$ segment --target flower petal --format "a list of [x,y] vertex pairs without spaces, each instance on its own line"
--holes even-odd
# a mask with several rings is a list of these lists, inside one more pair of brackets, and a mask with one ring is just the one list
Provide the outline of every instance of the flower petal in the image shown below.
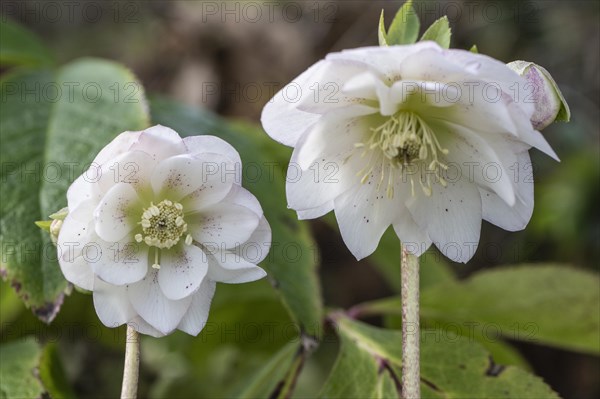
[[207,255],[198,247],[194,245],[179,245],[169,250],[161,250],[160,268],[158,272],[158,281],[164,295],[171,300],[179,300],[192,294],[200,285],[207,274],[208,266],[208,262]]
[[131,285],[128,288],[129,298],[136,312],[147,322],[154,328],[164,334],[168,334],[176,328],[188,310],[192,299],[192,295],[177,301],[169,300],[163,293],[158,282],[158,272],[154,269],[149,269],[146,277],[139,282]]
[[408,198],[406,204],[415,221],[429,236],[443,254],[454,261],[465,263],[473,256],[478,244],[480,235],[482,214],[481,209],[481,198],[475,184],[460,180],[456,182],[449,182],[446,187],[436,183],[432,185],[432,196],[425,196],[421,191],[417,190],[416,195]]
[[71,283],[79,287],[92,292],[94,285],[94,274],[84,255],[80,255],[70,260],[65,260],[59,257],[59,263],[64,277]]
[[215,282],[205,279],[201,285],[192,297],[192,302],[187,312],[179,324],[177,328],[193,336],[197,336],[204,327],[208,318],[211,303],[215,290],[216,286]]
[[123,183],[118,183],[109,190],[104,196],[94,211],[95,230],[99,237],[106,241],[116,242],[121,240],[136,227],[137,218],[141,212],[136,212],[136,208],[140,206],[140,200],[136,191],[131,185]]
[[380,171],[376,170],[363,185],[359,182],[349,190],[342,194],[334,200],[334,209],[344,243],[358,260],[362,259],[374,252],[382,236],[389,226],[394,222],[402,208],[404,193],[396,193],[392,199],[388,197],[384,188],[380,190],[376,189],[380,176]]
[[515,172],[517,192],[517,198],[514,205],[510,206],[496,194],[487,190],[480,188],[483,218],[489,222],[502,228],[509,231],[518,231],[524,229],[530,220],[533,212],[534,200],[533,170],[529,155],[527,151],[518,154],[518,160],[516,164],[518,168]]
[[76,257],[80,256],[84,247],[90,240],[93,234],[94,228],[92,217],[95,208],[95,204],[93,200],[89,200],[81,203],[75,208],[70,210],[61,227],[57,242],[57,246],[59,261],[63,260],[67,262],[72,262]]
[[126,323],[130,326],[135,330],[141,334],[149,335],[157,338],[165,336],[165,334],[159,331],[153,327],[142,318],[138,315]]
[[315,219],[323,216],[333,210],[334,206],[333,200],[326,203],[318,207],[302,210],[297,210],[297,216],[299,220]]
[[209,248],[228,249],[245,243],[249,238],[257,227],[259,222],[259,217],[251,210],[242,206],[230,203],[218,203],[207,208],[198,213],[186,216],[186,220],[188,224],[188,231],[194,239]]
[[222,251],[212,254],[209,258],[209,263],[208,276],[210,280],[231,284],[244,283],[258,280],[266,276],[266,272],[261,268],[247,261],[242,257],[233,252]]
[[92,241],[99,246],[100,250],[97,257],[93,259],[89,259],[89,263],[96,275],[109,284],[120,285],[131,284],[141,280],[146,275],[148,268],[148,260],[149,246],[132,241],[130,237],[126,237],[118,242],[107,242],[98,237]]
[[187,206],[196,207],[201,205],[205,202],[217,201],[228,193],[235,181],[236,173],[229,172],[235,170],[232,161],[222,155],[205,153],[200,155],[201,159],[187,154],[172,157],[164,160],[158,164],[151,179],[151,184],[157,198],[167,198],[173,201],[178,201],[191,194],[187,202]]
[[252,210],[260,219],[263,215],[263,210],[259,202],[255,196],[251,192],[239,185],[234,185],[231,190],[228,194],[223,200],[223,202],[230,203],[242,206]]
[[236,165],[241,165],[241,160],[239,154],[232,145],[219,137],[208,135],[199,135],[195,136],[190,136],[183,138],[183,142],[186,148],[186,152],[191,155],[197,155],[205,153],[210,153],[221,154],[227,157],[230,161]]
[[264,215],[260,220],[258,226],[246,242],[239,246],[235,247],[232,251],[250,263],[257,264],[264,260],[267,256],[271,247],[272,235],[271,229]]
[[93,201],[97,202],[101,199],[102,195],[100,192],[95,189],[95,184],[98,180],[100,171],[99,166],[97,167],[92,166],[74,181],[69,187],[67,191],[67,203],[70,210],[74,209],[80,205],[83,201]]
[[403,206],[404,209],[400,212],[393,224],[394,231],[408,252],[418,257],[420,256],[431,246],[432,242],[427,232],[423,229],[415,222],[407,208]]
[[106,283],[96,277],[94,284],[93,297],[94,307],[99,318],[104,325],[111,328],[117,327],[127,322],[137,315],[130,302],[127,291],[127,286],[117,286]]
[[128,152],[137,141],[142,133],[142,131],[127,131],[120,134],[101,150],[92,162],[92,165],[99,166],[105,163],[111,159],[115,158],[123,153]]
[[146,194],[150,194],[150,178],[157,164],[150,155],[142,151],[135,150],[126,152],[104,163],[101,167],[101,176],[96,184],[97,184],[99,191],[105,193],[113,186],[118,183],[131,184],[140,195]]
[[140,133],[136,141],[131,145],[130,150],[139,150],[145,152],[150,155],[155,162],[159,162],[167,158],[185,153],[186,148],[180,136],[173,130],[167,127],[160,125],[156,125],[145,130]]

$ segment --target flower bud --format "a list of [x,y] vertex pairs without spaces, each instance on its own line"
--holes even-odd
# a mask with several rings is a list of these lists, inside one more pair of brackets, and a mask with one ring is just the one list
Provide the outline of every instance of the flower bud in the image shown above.
[[556,83],[548,71],[544,68],[531,62],[523,61],[514,61],[506,65],[511,69],[525,79],[532,87],[525,91],[531,94],[531,99],[535,105],[535,110],[531,118],[532,125],[537,130],[543,129],[555,121],[570,121],[570,111],[568,105]]

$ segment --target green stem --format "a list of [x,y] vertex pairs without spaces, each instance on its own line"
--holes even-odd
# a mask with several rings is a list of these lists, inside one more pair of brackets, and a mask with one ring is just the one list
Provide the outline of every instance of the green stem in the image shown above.
[[401,255],[401,273],[402,291],[401,289],[402,307],[402,393],[403,399],[420,399],[420,372],[419,349],[420,342],[419,325],[419,258],[409,253],[402,244]]
[[139,373],[140,351],[140,340],[138,332],[129,325],[127,327],[126,340],[125,357],[123,378],[121,395],[121,399],[134,399],[137,397],[137,393]]

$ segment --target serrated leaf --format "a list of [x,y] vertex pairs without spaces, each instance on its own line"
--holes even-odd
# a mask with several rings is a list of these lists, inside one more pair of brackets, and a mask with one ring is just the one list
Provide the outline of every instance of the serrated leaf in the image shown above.
[[436,42],[443,48],[448,49],[450,45],[451,35],[451,31],[448,20],[447,16],[443,16],[437,20],[426,30],[421,38],[421,42],[422,41],[430,40]]
[[[526,341],[594,354],[600,353],[600,281],[597,274],[564,266],[550,265],[544,266],[524,265],[519,267],[504,267],[478,273],[466,280],[445,283],[433,286],[421,292],[421,318],[442,328],[446,325],[459,326],[482,339],[495,339],[498,335],[508,339]],[[366,314],[400,314],[400,297],[396,297],[361,305]]]
[[3,277],[9,280],[24,301],[40,319],[49,322],[54,318],[62,302],[63,291],[67,285],[56,260],[56,250],[48,235],[34,224],[66,206],[66,191],[70,183],[84,171],[98,151],[118,134],[126,130],[141,130],[149,124],[143,91],[133,75],[122,66],[112,62],[94,59],[83,59],[71,63],[55,71],[23,71],[8,75],[1,81],[0,136],[2,143],[0,157],[3,167],[1,172],[0,231],[0,243],[2,250],[0,265]]
[[52,63],[52,57],[47,49],[34,34],[16,23],[9,20],[3,16],[0,20],[0,66],[14,66],[18,65],[27,66],[37,66],[48,65]]
[[412,0],[408,0],[399,10],[396,14],[387,32],[386,39],[388,45],[397,45],[412,44],[417,41],[420,25],[419,19],[412,5]]
[[154,98],[151,102],[153,121],[173,128],[183,136],[195,134],[210,134],[218,136],[228,141],[239,151],[245,171],[255,173],[253,178],[249,178],[245,175],[243,186],[253,193],[258,199],[272,228],[273,243],[270,254],[261,265],[267,270],[270,280],[280,293],[283,301],[295,321],[299,323],[302,332],[315,337],[320,337],[323,309],[319,284],[316,272],[318,257],[307,225],[298,221],[293,211],[287,209],[285,195],[285,177],[282,171],[287,163],[279,163],[278,159],[290,159],[287,151],[268,139],[267,135],[258,127],[246,124],[232,124],[209,112],[185,106],[163,98]]
[[36,376],[42,352],[41,348],[32,337],[0,345],[0,397],[8,399],[35,398],[41,397],[45,391],[41,382]]
[[378,41],[380,46],[386,46],[388,45],[387,40],[387,34],[385,28],[384,15],[384,11],[383,8],[380,17],[378,28]]
[[[480,345],[465,338],[451,336],[435,330],[421,332],[421,364],[422,398],[521,398],[558,398],[557,394],[550,389],[542,380],[516,367],[511,366],[503,368],[491,363],[489,355]],[[341,340],[340,353],[329,378],[322,391],[322,397],[331,398],[360,397],[372,397],[377,388],[377,377],[384,370],[390,370],[395,380],[399,380],[401,371],[401,332],[373,327],[339,314],[333,317]],[[352,373],[352,370],[361,370],[360,379],[341,372]],[[353,383],[354,378],[359,380],[358,384]]]

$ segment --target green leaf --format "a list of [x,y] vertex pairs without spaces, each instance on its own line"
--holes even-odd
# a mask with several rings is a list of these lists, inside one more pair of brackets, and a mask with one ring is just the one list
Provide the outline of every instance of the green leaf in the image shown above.
[[[489,355],[479,344],[471,342],[466,338],[451,336],[435,330],[421,331],[421,360],[422,398],[558,398],[557,394],[550,389],[542,380],[516,367],[500,367],[491,362]],[[337,361],[322,391],[322,397],[331,398],[356,397],[373,397],[377,386],[377,378],[387,369],[395,381],[400,379],[402,334],[397,331],[380,329],[350,319],[340,314],[334,316],[334,322],[341,339],[341,346]]]
[[0,66],[40,66],[52,64],[52,57],[47,49],[34,34],[14,22],[11,22],[4,17],[0,19]]
[[399,10],[395,16],[390,26],[386,36],[387,45],[397,45],[412,44],[417,41],[420,25],[419,19],[412,5],[412,0],[408,0]]
[[282,348],[260,369],[247,381],[247,385],[233,396],[237,398],[260,398],[264,397],[273,398],[283,398],[288,397],[290,381],[296,374],[301,364],[302,356],[300,344],[296,342],[287,344]]
[[[478,273],[464,281],[456,281],[433,286],[421,292],[421,318],[441,328],[461,329],[464,333],[482,340],[495,340],[500,337],[554,346],[571,350],[597,354],[600,350],[600,282],[597,274],[564,266],[549,265],[545,266],[524,265],[519,267],[504,267]],[[395,297],[360,305],[354,308],[361,314],[400,314],[400,297]]]
[[69,384],[66,378],[64,367],[60,358],[56,344],[50,343],[45,346],[40,362],[39,371],[40,378],[51,399],[67,399],[76,398],[76,396]]
[[6,399],[35,398],[41,397],[45,391],[40,380],[36,376],[42,352],[39,346],[32,337],[18,341],[14,341],[0,346],[0,398]]
[[470,49],[469,51],[473,53],[477,53],[475,54],[479,53],[477,45],[474,44]]
[[443,16],[434,22],[425,32],[421,38],[421,42],[422,41],[430,40],[436,42],[443,48],[448,49],[450,45],[451,35],[451,31],[448,20],[447,16]]
[[56,250],[48,235],[34,224],[66,206],[66,191],[70,183],[84,171],[96,154],[118,134],[127,130],[141,130],[149,124],[143,91],[133,75],[125,68],[112,62],[94,59],[83,59],[69,64],[56,71],[23,71],[8,75],[0,83],[2,102],[0,113],[1,162],[0,241],[2,252],[0,273],[10,281],[25,302],[41,320],[49,322],[54,318],[62,302],[63,292],[67,285],[56,260]]
[[316,272],[318,256],[307,225],[298,221],[296,215],[286,207],[284,169],[289,158],[289,152],[269,139],[262,129],[252,125],[230,123],[211,113],[197,108],[188,107],[163,98],[154,98],[151,102],[151,110],[153,121],[173,128],[183,136],[195,134],[211,134],[221,137],[233,145],[240,153],[243,165],[244,175],[243,186],[253,193],[259,200],[272,229],[273,244],[269,255],[261,265],[267,270],[270,280],[280,293],[283,301],[295,321],[299,323],[302,332],[317,338],[321,335],[322,306],[321,294]]
[[380,17],[378,28],[378,41],[380,46],[386,46],[388,45],[387,40],[387,34],[385,28],[384,15],[384,11],[383,8]]

